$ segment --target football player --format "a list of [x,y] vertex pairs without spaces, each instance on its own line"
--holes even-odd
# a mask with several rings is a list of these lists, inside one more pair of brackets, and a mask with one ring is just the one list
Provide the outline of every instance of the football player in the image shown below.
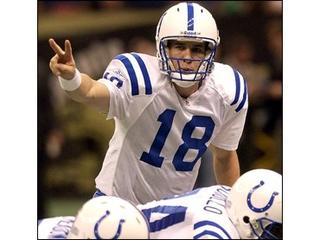
[[[200,238],[223,239],[282,239],[282,176],[274,171],[263,169],[257,169],[249,171],[241,176],[231,188],[223,185],[217,185],[199,189],[158,201],[153,201],[146,204],[137,206],[141,212],[134,209],[131,214],[124,214],[124,210],[119,210],[121,205],[127,206],[126,201],[114,197],[104,196],[91,199],[80,211],[73,226],[57,227],[46,228],[42,226],[42,237],[55,238],[64,238],[73,236],[79,238],[92,238],[95,234],[109,238],[116,236],[133,238],[139,236],[148,236],[146,225],[141,216],[142,211],[148,224],[151,239],[196,239]],[[135,221],[131,225],[129,224],[136,216],[139,220],[140,224]],[[110,216],[106,216],[106,212],[110,212]],[[102,206],[100,202],[107,202]],[[123,223],[121,232],[121,218]],[[65,222],[71,219],[66,217]],[[101,226],[96,227],[98,222]]]
[[70,41],[66,39],[63,50],[53,39],[49,39],[49,44],[56,54],[50,61],[50,69],[58,77],[61,87],[73,100],[87,104],[106,114],[107,119],[115,119],[115,131],[108,148],[102,168],[96,179],[96,195],[106,195],[119,196],[138,205],[170,195],[184,193],[192,190],[198,174],[202,156],[208,147],[214,152],[213,163],[217,183],[231,186],[240,175],[239,162],[236,150],[244,127],[248,104],[248,94],[246,82],[240,73],[230,66],[213,61],[220,41],[219,33],[215,20],[209,11],[197,3],[183,2],[170,7],[161,17],[156,30],[157,57],[138,53],[126,53],[118,55],[112,60],[99,80],[95,80],[84,73],[80,73],[74,60]]

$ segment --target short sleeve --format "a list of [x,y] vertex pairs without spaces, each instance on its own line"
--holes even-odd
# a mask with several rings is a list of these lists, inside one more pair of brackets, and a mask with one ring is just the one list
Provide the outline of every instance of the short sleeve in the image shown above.
[[215,138],[213,142],[215,146],[223,149],[233,151],[231,150],[236,150],[238,147],[239,142],[242,135],[246,119],[247,109],[247,108],[242,109],[241,111],[237,112],[232,108],[229,108],[225,121],[219,132]]
[[130,91],[128,84],[128,80],[125,75],[123,66],[115,59],[110,62],[104,73],[102,78],[97,81],[107,86],[110,94],[110,102],[108,114],[106,119],[111,119],[115,117],[120,119],[124,117],[127,109],[130,102],[130,94],[127,93]]

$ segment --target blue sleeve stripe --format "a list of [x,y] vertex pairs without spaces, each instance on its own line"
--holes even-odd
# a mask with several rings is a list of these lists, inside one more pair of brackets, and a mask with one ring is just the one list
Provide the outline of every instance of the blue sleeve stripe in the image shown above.
[[244,91],[242,99],[239,105],[236,109],[235,111],[238,112],[242,109],[246,101],[247,97],[247,85],[245,79],[243,79],[244,85]]
[[[194,225],[194,229],[196,229],[203,226],[208,225],[216,227],[222,231],[223,231],[224,234],[230,239],[232,239],[230,235],[228,233],[223,227],[216,223],[211,221],[201,221],[195,224]],[[201,233],[197,235],[197,236],[200,235]],[[201,236],[197,237],[199,238]],[[205,230],[204,232],[206,232]]]
[[123,55],[119,55],[114,58],[120,60],[124,65],[126,68],[129,75],[130,80],[131,84],[131,89],[133,97],[134,96],[139,94],[138,82],[137,77],[135,73],[134,69],[130,61],[126,56]]
[[194,8],[192,3],[187,3],[188,11],[188,17],[187,30],[190,31],[194,31]]
[[152,94],[152,88],[150,78],[145,64],[141,57],[138,54],[134,53],[130,53],[134,56],[138,63],[142,72],[144,78],[145,88],[145,94],[148,95]]
[[235,77],[236,90],[235,97],[232,103],[230,104],[232,105],[236,104],[238,102],[240,93],[240,80],[239,73],[234,69],[233,69]]
[[193,239],[198,239],[204,236],[205,235],[207,235],[215,237],[215,239],[225,239],[224,237],[215,232],[207,230],[203,230],[205,231],[201,232],[198,234],[194,236],[193,235]]

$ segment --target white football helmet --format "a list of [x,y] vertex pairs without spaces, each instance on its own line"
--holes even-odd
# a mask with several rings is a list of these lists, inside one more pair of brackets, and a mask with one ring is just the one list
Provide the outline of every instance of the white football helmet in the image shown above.
[[136,239],[149,239],[149,226],[147,221],[142,212],[129,202],[120,198],[112,196],[100,196],[91,199],[85,203],[78,213],[74,223],[67,237],[69,239],[129,239],[127,238]]
[[265,169],[256,169],[247,172],[238,179],[232,187],[226,202],[226,209],[231,220],[237,229],[241,238],[248,239],[282,239],[282,176],[279,174],[273,171]]
[[[171,79],[173,81],[180,85],[185,85],[189,86],[194,84],[197,81],[203,80],[211,71],[213,67],[213,62],[217,47],[220,41],[219,32],[214,18],[208,10],[196,3],[182,2],[171,7],[162,15],[157,26],[156,37],[157,56],[159,60],[160,68],[161,72],[168,75]],[[208,43],[208,50],[204,59],[191,59],[173,58],[168,55],[168,45],[167,47],[168,40],[203,42]],[[183,71],[180,67],[180,61],[184,61],[196,61],[200,62],[199,68],[195,71]],[[172,60],[176,60],[179,66],[179,70],[173,67]]]

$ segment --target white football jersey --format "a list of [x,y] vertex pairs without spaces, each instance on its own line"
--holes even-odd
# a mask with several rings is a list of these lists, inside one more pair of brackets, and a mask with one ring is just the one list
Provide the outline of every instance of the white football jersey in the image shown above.
[[154,201],[143,205],[138,205],[138,207],[145,215],[149,222],[151,239],[215,239],[240,239],[240,238],[236,229],[229,218],[225,209],[225,204],[230,188],[230,187],[219,185],[204,188],[200,188],[185,194],[178,195],[175,197],[158,201]]
[[167,196],[183,193],[192,190],[197,177],[201,157],[210,143],[225,150],[233,150],[237,149],[244,125],[248,104],[247,87],[245,81],[239,72],[227,65],[216,63],[211,75],[206,78],[197,92],[185,99],[180,96],[166,75],[160,73],[157,57],[135,53],[126,53],[115,57],[108,66],[100,82],[106,85],[110,93],[110,104],[107,118],[115,120],[115,132],[110,142],[101,171],[96,179],[96,187],[105,194],[118,196],[137,204],[160,199]]
[[74,216],[63,216],[58,217],[46,218],[38,221],[38,239],[65,239],[67,236],[74,222],[75,218]]
[[[207,238],[212,239],[240,239],[236,229],[230,220],[225,209],[225,203],[231,187],[219,185],[197,189],[191,192],[158,201],[154,201],[141,205],[137,206],[144,214],[149,223],[150,235],[150,239],[203,239]],[[38,239],[65,239],[69,232],[74,221],[75,217],[56,217],[52,218],[43,219],[38,226]]]

